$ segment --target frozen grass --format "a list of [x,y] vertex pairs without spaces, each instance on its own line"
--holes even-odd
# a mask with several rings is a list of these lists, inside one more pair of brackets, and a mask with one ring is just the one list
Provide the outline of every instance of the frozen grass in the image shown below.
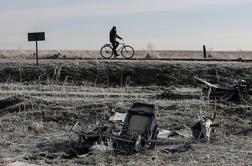
[[[4,165],[11,161],[20,161],[42,165],[144,165],[248,165],[252,163],[251,131],[247,133],[239,132],[251,128],[251,112],[252,108],[251,103],[239,105],[233,105],[215,104],[200,99],[187,99],[175,98],[171,100],[158,98],[158,96],[169,87],[164,86],[148,85],[141,84],[133,86],[119,76],[117,82],[119,86],[108,86],[111,77],[107,77],[103,81],[103,86],[97,86],[97,82],[85,82],[80,85],[69,82],[69,79],[59,79],[63,72],[60,63],[49,64],[53,67],[48,81],[42,84],[38,77],[31,81],[25,82],[26,74],[19,75],[26,63],[20,65],[20,72],[17,71],[20,82],[15,82],[10,79],[0,84],[0,100],[3,101],[8,97],[13,96],[14,98],[11,103],[10,107],[0,109],[2,111],[7,109],[12,112],[1,112],[0,117],[0,165]],[[111,115],[113,110],[121,112],[126,112],[128,106],[136,101],[149,102],[155,104],[159,109],[159,113],[157,117],[159,128],[174,130],[182,130],[192,126],[200,115],[210,116],[217,110],[216,122],[220,124],[220,128],[215,129],[208,144],[193,144],[193,149],[183,153],[162,153],[162,146],[158,146],[153,150],[147,150],[146,152],[128,156],[116,156],[110,152],[105,153],[101,152],[91,155],[84,155],[74,158],[68,159],[64,158],[64,149],[71,139],[75,139],[76,135],[69,133],[71,127],[79,121],[79,124],[76,130],[90,130],[97,126],[100,122],[106,122]],[[188,81],[186,87],[181,85],[174,89],[178,95],[190,92],[198,95],[199,89],[194,89]],[[236,72],[243,76],[247,75],[251,76],[250,64],[235,64],[237,68]],[[41,153],[36,146],[39,143],[50,143],[57,147],[45,153]],[[218,81],[222,80],[226,73],[225,67],[230,65],[216,64],[209,64],[216,66],[216,70],[220,68],[219,72],[212,72],[213,75],[218,73]],[[208,75],[212,71],[205,68],[198,69],[198,65],[193,65],[183,64],[184,68],[201,72]],[[148,65],[144,66],[145,70],[149,68],[163,70],[167,72],[164,67],[171,63],[163,63],[161,62],[154,65]],[[109,69],[105,63],[99,62],[100,66],[94,69],[104,74]],[[88,63],[71,62],[74,69]],[[114,66],[119,73],[122,68],[122,63],[119,63]],[[43,64],[42,70],[47,68],[48,64]],[[127,66],[131,70],[133,65],[129,63]],[[35,68],[28,65],[30,72]],[[188,77],[185,72],[177,71],[186,74],[182,77]],[[15,63],[11,63],[11,66],[15,67]],[[247,69],[240,71],[237,69]],[[95,67],[94,63],[90,63]],[[145,78],[149,78],[148,74]],[[17,104],[24,104],[21,106]]]
[[[114,156],[111,152],[80,156],[79,158],[66,159],[62,158],[63,153],[59,151],[49,153],[45,156],[40,154],[36,148],[36,144],[43,142],[56,143],[62,141],[66,141],[70,139],[68,131],[78,120],[80,123],[76,130],[93,128],[101,122],[106,122],[114,109],[121,112],[125,112],[127,107],[134,101],[142,101],[154,103],[158,106],[159,110],[158,118],[159,127],[172,130],[177,130],[192,126],[200,114],[211,116],[215,108],[206,101],[193,99],[173,100],[165,100],[157,99],[156,95],[162,91],[160,87],[133,87],[109,88],[77,86],[44,85],[36,85],[12,84],[8,87],[5,83],[0,86],[0,96],[3,97],[14,95],[23,95],[34,107],[7,114],[0,116],[0,127],[1,133],[0,152],[1,160],[5,161],[9,159],[46,165],[149,165],[225,165],[230,164],[236,165],[241,163],[246,165],[251,162],[251,134],[247,136],[239,135],[232,135],[233,132],[243,130],[251,124],[251,119],[244,117],[243,119],[240,114],[234,114],[230,115],[229,110],[232,110],[232,106],[218,105],[218,111],[216,121],[221,123],[221,129],[218,129],[214,132],[209,144],[193,144],[193,150],[178,154],[166,153],[162,153],[162,146],[158,146],[153,152],[149,150],[144,153],[137,154],[130,156]],[[251,110],[251,106],[245,106],[245,112]]]

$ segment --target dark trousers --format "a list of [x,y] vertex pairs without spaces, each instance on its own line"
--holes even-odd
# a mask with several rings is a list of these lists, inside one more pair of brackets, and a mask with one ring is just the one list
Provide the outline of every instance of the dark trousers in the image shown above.
[[117,51],[116,50],[119,44],[119,42],[117,41],[110,41],[113,47],[113,51],[114,55],[117,55]]

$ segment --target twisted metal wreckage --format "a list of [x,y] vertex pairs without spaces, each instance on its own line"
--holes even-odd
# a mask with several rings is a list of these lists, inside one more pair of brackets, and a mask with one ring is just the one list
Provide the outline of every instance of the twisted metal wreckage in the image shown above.
[[[188,150],[191,146],[190,141],[193,136],[193,141],[208,142],[209,140],[211,130],[211,126],[215,116],[215,114],[213,118],[205,117],[199,121],[191,128],[192,132],[185,134],[173,131],[165,130],[158,130],[158,126],[157,122],[156,117],[158,110],[154,105],[150,104],[136,102],[129,108],[126,114],[116,112],[114,116],[110,118],[110,123],[102,125],[91,132],[76,132],[73,128],[71,131],[75,132],[78,136],[78,148],[87,153],[97,148],[98,145],[101,145],[107,147],[112,144],[113,153],[123,155],[128,155],[139,152],[143,151],[146,149],[151,149],[155,148],[156,144],[160,144],[165,145],[162,152],[183,152]],[[120,122],[124,122],[120,131],[118,125]]]
[[[93,148],[92,146],[96,143],[100,144],[107,145],[112,141],[112,145],[114,150],[117,154],[131,154],[135,152],[139,152],[146,148],[154,149],[158,133],[157,129],[158,125],[156,119],[157,110],[154,105],[150,104],[138,103],[134,103],[129,109],[126,115],[118,113],[116,113],[114,117],[111,118],[109,124],[104,124],[91,132],[77,132],[79,137],[79,141],[83,145],[85,145],[81,147],[87,150],[87,151]],[[117,122],[125,120],[124,121],[121,131],[119,128],[118,130]]]
[[252,100],[252,90],[250,89],[250,85],[247,81],[240,79],[236,80],[229,86],[224,86],[217,84],[213,84],[206,81],[200,78],[195,76],[194,79],[199,82],[204,84],[203,91],[205,98],[209,99],[210,100],[215,100],[218,102],[226,103],[230,102],[239,103],[244,103],[251,102]]
[[[114,117],[110,118],[110,124],[104,124],[91,132],[76,132],[79,137],[79,143],[84,146],[79,147],[83,149],[87,152],[93,149],[95,145],[100,144],[107,146],[112,143],[113,151],[117,154],[127,155],[142,151],[148,148],[151,149],[155,148],[155,144],[164,144],[165,146],[163,149],[164,152],[182,152],[191,148],[190,141],[196,141],[206,143],[209,141],[212,127],[218,127],[219,125],[214,122],[216,116],[216,112],[212,117],[200,117],[200,120],[191,127],[191,133],[188,135],[182,133],[166,130],[158,130],[158,126],[156,116],[158,111],[156,107],[151,104],[141,103],[137,102],[132,105],[125,114],[116,112]],[[236,80],[232,85],[228,87],[212,84],[198,77],[194,77],[195,80],[206,85],[203,89],[204,96],[209,100],[212,100],[225,103],[232,102],[244,103],[252,101],[252,91],[250,90],[248,82],[241,80]],[[119,129],[118,124],[119,121],[123,123],[121,130]]]

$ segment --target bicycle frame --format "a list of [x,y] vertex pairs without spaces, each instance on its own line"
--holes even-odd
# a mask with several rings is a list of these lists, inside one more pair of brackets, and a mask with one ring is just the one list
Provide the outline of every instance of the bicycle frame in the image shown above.
[[[125,45],[125,43],[119,43],[119,44],[116,51],[119,52]],[[112,48],[113,48],[112,44],[105,44],[106,47],[106,45],[111,47]]]
[[119,43],[119,44],[116,51],[119,52],[125,45],[125,43]]

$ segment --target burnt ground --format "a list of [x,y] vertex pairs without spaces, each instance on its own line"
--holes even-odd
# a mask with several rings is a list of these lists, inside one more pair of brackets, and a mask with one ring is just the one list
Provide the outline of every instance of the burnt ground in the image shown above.
[[[242,78],[252,82],[252,63],[242,63],[192,62],[128,61],[49,61],[43,61],[40,67],[36,68],[32,62],[13,62],[1,62],[0,93],[0,165],[17,161],[40,165],[252,165],[252,133],[251,129],[252,123],[252,106],[251,102],[243,103],[215,103],[203,100],[201,88],[195,87],[195,83],[192,78],[194,75],[205,79],[213,83],[229,83],[235,78]],[[76,130],[86,130],[94,128],[100,123],[108,121],[113,109],[120,112],[126,112],[128,106],[137,100],[154,104],[160,109],[157,117],[160,129],[177,130],[188,130],[197,120],[199,115],[211,116],[217,111],[215,122],[221,126],[214,130],[208,144],[193,143],[191,150],[181,153],[166,153],[162,151],[164,145],[159,145],[153,150],[148,150],[142,153],[126,156],[115,155],[111,152],[99,152],[95,154],[80,155],[76,157],[69,157],[68,152],[72,150],[72,141],[76,140],[76,135],[69,131],[73,125],[80,122]],[[44,144],[50,145],[47,150],[42,152],[39,147]],[[173,94],[166,97],[161,97],[162,93],[168,91]]]

